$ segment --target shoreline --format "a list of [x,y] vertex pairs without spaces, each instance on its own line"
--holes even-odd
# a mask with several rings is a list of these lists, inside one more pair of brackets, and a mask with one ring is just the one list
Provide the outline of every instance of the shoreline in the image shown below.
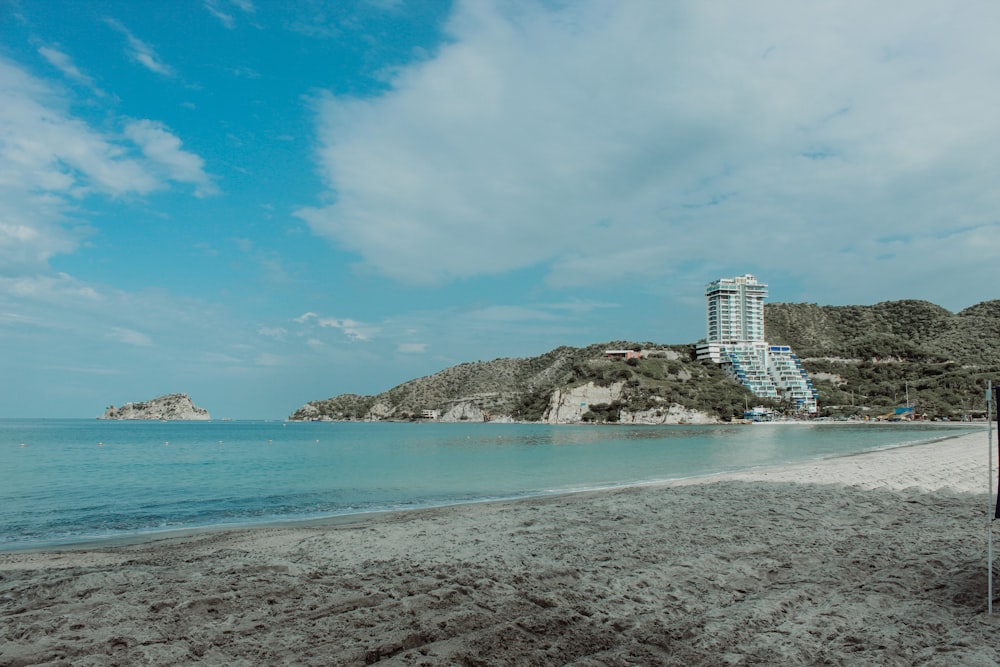
[[987,665],[1000,663],[1000,615],[986,616],[985,536],[991,492],[987,487],[986,456],[997,461],[984,432],[806,463],[678,481],[526,499],[388,513],[352,523],[228,530],[98,549],[0,554],[0,664],[290,664],[319,665],[554,664],[609,665],[876,664]]
[[[196,537],[202,534],[213,534],[263,529],[336,526],[364,522],[388,515],[400,514],[404,515],[443,508],[524,502],[584,494],[611,492],[624,489],[709,483],[719,481],[755,479],[759,475],[790,468],[794,470],[817,463],[940,442],[975,435],[974,434],[944,434],[911,442],[889,445],[877,449],[824,456],[799,462],[767,465],[742,470],[724,471],[686,477],[679,477],[537,493],[518,496],[449,502],[405,508],[392,508],[297,518],[271,518],[253,521],[158,529],[94,537],[82,537],[76,540],[0,545],[0,556],[10,554],[87,551]],[[755,425],[850,425],[858,422],[769,422]],[[933,425],[942,429],[957,428],[968,430],[969,423],[941,423]],[[612,426],[631,427],[658,426],[642,424],[616,424]],[[873,426],[884,426],[888,422],[869,422]],[[983,423],[985,435],[987,423]],[[749,424],[733,424],[741,427]]]
[[[981,440],[982,458],[985,463],[985,429],[980,433],[944,435],[930,439],[891,445],[876,449],[825,456],[800,462],[771,465],[667,479],[635,482],[600,487],[565,490],[511,497],[454,502],[400,509],[381,509],[323,516],[264,520],[252,523],[234,523],[184,527],[83,539],[73,542],[34,545],[0,549],[0,572],[5,556],[57,553],[92,552],[199,539],[203,536],[240,535],[256,531],[330,529],[361,524],[398,520],[419,520],[424,514],[433,515],[445,511],[495,506],[516,506],[617,493],[729,482],[779,482],[833,484],[870,489],[892,489],[897,491],[917,487],[931,492],[944,490],[972,494],[996,494],[1000,472],[997,461],[993,460],[994,488],[988,491],[986,483],[981,484],[966,477],[956,479],[949,477],[947,483],[935,483],[931,478],[907,476],[897,469],[893,470],[894,477],[850,479],[846,475],[859,469],[851,460],[874,461],[878,470],[884,456],[895,459],[894,454],[903,450],[929,451],[923,448],[949,443],[955,450],[963,453],[963,463],[970,464],[968,452],[977,438]],[[905,484],[899,484],[899,480],[910,480]]]

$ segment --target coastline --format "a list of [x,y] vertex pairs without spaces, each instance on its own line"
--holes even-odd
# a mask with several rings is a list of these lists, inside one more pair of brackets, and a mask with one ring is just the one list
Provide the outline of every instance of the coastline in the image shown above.
[[[685,474],[661,478],[653,477],[643,480],[563,487],[488,497],[412,504],[408,507],[378,507],[325,514],[260,517],[256,519],[166,527],[153,527],[140,530],[120,531],[105,535],[89,535],[45,541],[8,542],[0,543],[0,554],[90,550],[133,545],[208,534],[267,528],[288,528],[347,524],[367,521],[378,517],[399,513],[404,514],[458,506],[528,501],[587,493],[599,493],[635,487],[699,483],[737,479],[744,480],[754,479],[757,472],[789,468],[793,470],[821,460],[842,458],[887,449],[908,447],[962,437],[973,425],[958,422],[932,423],[919,422],[914,424],[928,430],[914,432],[915,441],[884,445],[879,449],[864,452],[834,453],[799,462],[767,463],[751,468],[726,471]],[[859,427],[876,429],[889,428],[898,430],[902,425],[885,422],[813,421],[783,420],[753,424],[754,428],[766,429],[772,426],[800,426],[826,428]],[[631,424],[598,425],[572,424],[578,426],[640,429],[657,425]],[[727,424],[714,425],[740,429],[749,428],[750,424]],[[982,428],[985,434],[987,425],[983,423]],[[948,432],[960,429],[963,433]],[[558,428],[564,424],[551,424]]]
[[335,664],[543,664],[573,662],[580,664],[798,664],[828,661],[841,664],[994,664],[1000,660],[995,617],[986,616],[985,528],[991,491],[987,487],[987,434],[983,432],[787,466],[596,491],[379,514],[348,521],[316,520],[307,524],[201,531],[126,545],[0,553],[0,664],[111,659],[122,663],[175,664],[179,662]]

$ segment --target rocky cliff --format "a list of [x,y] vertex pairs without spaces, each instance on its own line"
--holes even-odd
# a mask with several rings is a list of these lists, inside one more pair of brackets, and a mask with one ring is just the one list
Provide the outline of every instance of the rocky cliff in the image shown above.
[[101,419],[118,420],[210,420],[210,415],[208,411],[195,405],[188,395],[182,393],[162,396],[145,402],[128,402],[117,409],[113,404],[107,408]]

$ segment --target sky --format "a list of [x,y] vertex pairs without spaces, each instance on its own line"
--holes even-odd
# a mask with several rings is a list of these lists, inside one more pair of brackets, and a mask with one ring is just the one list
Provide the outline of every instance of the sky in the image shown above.
[[841,305],[923,298],[955,312],[1000,294],[1000,43],[995,38],[1000,6],[991,0],[758,2],[677,0],[360,0],[269,2],[259,0],[0,0],[0,417],[96,417],[107,407],[182,391],[217,418],[282,419],[305,403],[344,393],[373,394],[457,364],[617,340],[670,344],[693,343],[705,335],[704,286],[714,279],[750,273],[770,285],[770,301]]

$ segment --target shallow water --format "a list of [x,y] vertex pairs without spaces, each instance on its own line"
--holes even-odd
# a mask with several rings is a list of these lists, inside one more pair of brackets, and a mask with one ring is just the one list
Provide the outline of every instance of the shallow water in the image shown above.
[[183,528],[249,524],[547,494],[680,478],[839,455],[972,432],[977,426],[829,424],[799,425],[586,426],[509,424],[222,422],[142,422],[83,420],[0,420],[0,550],[50,545]]

